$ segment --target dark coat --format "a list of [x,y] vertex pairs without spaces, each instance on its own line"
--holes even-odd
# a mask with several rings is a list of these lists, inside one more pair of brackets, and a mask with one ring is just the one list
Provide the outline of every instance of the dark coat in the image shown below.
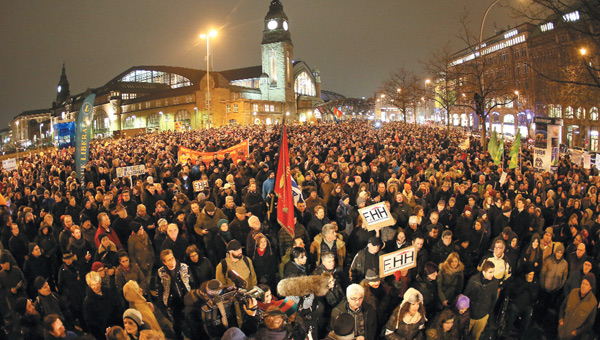
[[121,312],[117,306],[119,305],[114,295],[102,291],[102,295],[95,294],[88,286],[86,297],[83,304],[83,315],[88,332],[98,339],[103,339],[105,336],[106,328],[120,323]]

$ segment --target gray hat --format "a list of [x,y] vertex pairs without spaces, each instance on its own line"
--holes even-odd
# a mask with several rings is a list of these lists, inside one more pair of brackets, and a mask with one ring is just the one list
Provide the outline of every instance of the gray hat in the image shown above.
[[123,319],[128,318],[135,322],[138,326],[138,327],[142,325],[143,323],[142,319],[142,315],[138,310],[131,308],[129,309],[127,309],[123,314]]

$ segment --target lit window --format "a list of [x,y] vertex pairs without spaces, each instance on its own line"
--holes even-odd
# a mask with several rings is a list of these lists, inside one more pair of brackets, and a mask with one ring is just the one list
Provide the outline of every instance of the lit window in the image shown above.
[[302,95],[315,96],[316,94],[315,86],[311,78],[306,71],[302,71],[295,79],[295,93]]
[[226,112],[229,113],[231,112],[231,105],[227,104],[229,105],[226,105]]
[[273,112],[275,111],[274,106],[275,105],[270,105],[270,111]]
[[252,111],[255,112],[259,111],[259,105],[257,104],[253,104],[253,108]]
[[233,104],[233,112],[238,112],[238,104]]
[[541,31],[544,32],[549,31],[554,29],[554,26],[552,22],[548,22],[540,26]]
[[579,20],[580,18],[579,12],[577,11],[576,11],[563,15],[563,20],[566,22],[574,22]]
[[592,107],[590,110],[590,120],[594,121],[598,121],[598,116],[599,118],[598,112],[598,108],[596,107]]
[[265,104],[265,110],[264,111],[268,112],[269,110],[269,105],[267,104]]

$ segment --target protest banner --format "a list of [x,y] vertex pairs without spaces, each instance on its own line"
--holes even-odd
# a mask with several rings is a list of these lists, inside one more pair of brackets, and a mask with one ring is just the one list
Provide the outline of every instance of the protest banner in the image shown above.
[[380,271],[379,275],[381,279],[382,278],[391,275],[397,271],[416,267],[417,256],[415,246],[410,246],[401,249],[394,252],[382,255],[379,256],[379,267]]
[[238,160],[246,160],[249,154],[249,142],[250,141],[246,140],[234,146],[226,149],[214,152],[202,152],[179,146],[178,159],[181,164],[186,163],[190,158],[193,166],[197,158],[201,157],[203,163],[206,164],[210,163],[216,153],[218,159],[222,161],[225,157],[225,153],[229,153],[230,157],[234,163]]
[[17,170],[17,163],[15,158],[11,158],[2,161],[2,165],[4,170],[12,171]]
[[116,169],[117,178],[118,177],[127,177],[139,175],[143,175],[145,172],[145,165],[133,165],[135,166],[120,167]]
[[371,230],[393,225],[396,224],[392,217],[386,205],[382,202],[359,209],[359,214],[364,222],[367,226],[367,230]]

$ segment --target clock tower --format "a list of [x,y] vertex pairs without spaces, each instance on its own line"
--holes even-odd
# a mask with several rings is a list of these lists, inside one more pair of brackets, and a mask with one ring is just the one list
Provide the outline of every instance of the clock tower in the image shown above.
[[262,55],[262,73],[267,75],[267,79],[261,86],[262,100],[268,100],[285,102],[284,111],[295,112],[294,105],[294,92],[293,69],[292,61],[293,55],[293,46],[289,29],[288,18],[284,12],[280,0],[271,0],[268,13],[265,17],[263,35],[261,47]]
[[70,93],[69,87],[69,83],[67,79],[65,68],[65,64],[63,63],[62,69],[62,73],[57,87],[57,93],[56,102],[59,106],[62,103],[69,97]]

